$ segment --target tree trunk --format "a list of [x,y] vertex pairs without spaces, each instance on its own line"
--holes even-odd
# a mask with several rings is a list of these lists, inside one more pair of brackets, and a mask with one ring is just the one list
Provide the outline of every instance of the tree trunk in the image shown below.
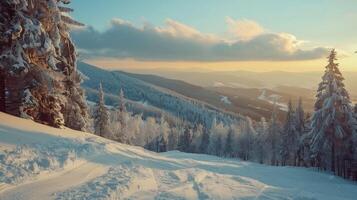
[[5,73],[1,68],[0,70],[0,111],[2,112],[6,112],[6,106],[5,99],[6,101],[5,86]]
[[19,116],[20,116],[20,106],[22,105],[23,95],[23,90],[28,82],[24,79],[29,80],[24,76],[16,77],[12,76],[8,76],[6,79],[6,91],[4,92],[7,92],[5,102],[6,108],[6,112],[12,115]]

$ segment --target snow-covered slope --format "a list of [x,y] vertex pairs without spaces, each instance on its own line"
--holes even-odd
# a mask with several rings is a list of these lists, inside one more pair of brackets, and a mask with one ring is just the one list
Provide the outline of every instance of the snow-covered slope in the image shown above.
[[177,152],[171,152],[160,154],[149,152],[139,147],[134,147],[116,143],[93,135],[68,129],[56,129],[35,123],[29,120],[21,119],[0,113],[0,200],[13,199],[127,199],[301,199],[339,199],[354,199],[357,195],[357,185],[334,176],[308,169],[284,167],[274,167],[205,155],[200,155]]
[[[157,79],[161,79],[156,81],[146,78],[139,79],[133,75],[129,76],[128,73],[117,71],[108,71],[79,61],[78,67],[81,72],[89,78],[82,83],[82,87],[86,90],[87,99],[96,102],[98,98],[97,90],[100,83],[102,83],[107,105],[117,105],[117,96],[112,95],[118,95],[120,90],[122,89],[126,98],[134,102],[144,102],[150,106],[161,111],[173,115],[193,124],[203,124],[210,125],[213,119],[229,123],[233,120],[239,121],[245,119],[239,113],[230,111],[232,107],[221,102],[218,93],[204,89],[200,87],[188,84],[181,81],[172,80],[155,77]],[[137,107],[137,104],[130,103],[127,110],[132,111],[131,107]]]

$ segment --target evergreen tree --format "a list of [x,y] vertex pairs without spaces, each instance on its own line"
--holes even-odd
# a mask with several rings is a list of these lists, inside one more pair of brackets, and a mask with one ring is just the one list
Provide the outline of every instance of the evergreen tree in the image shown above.
[[262,117],[260,122],[259,122],[256,130],[257,134],[257,136],[254,142],[255,151],[255,155],[257,158],[257,162],[263,164],[266,156],[267,155],[265,147],[265,143],[267,135],[268,129],[268,123],[267,123],[265,118],[263,117]]
[[222,135],[219,134],[217,137],[216,143],[214,144],[215,146],[214,145],[215,149],[215,155],[220,156],[222,155],[223,144],[221,143],[223,143],[222,138],[223,140]]
[[312,162],[310,155],[311,157],[311,148],[310,144],[311,140],[311,134],[309,134],[311,130],[311,117],[310,113],[307,113],[304,122],[305,122],[304,129],[299,139],[299,145],[297,153],[297,166],[303,166],[308,167],[313,166],[311,160]]
[[208,152],[214,155],[215,155],[219,156],[223,154],[223,148],[224,144],[223,143],[226,137],[228,130],[226,126],[225,126],[223,122],[217,122],[217,120],[215,118],[212,122],[212,126],[210,130]]
[[283,166],[286,165],[296,165],[296,156],[298,148],[298,143],[299,135],[297,130],[296,129],[297,126],[296,121],[296,116],[293,110],[291,99],[288,104],[288,108],[285,125],[284,126],[284,130],[282,134],[282,138],[281,151],[280,150],[281,156],[281,163]]
[[298,105],[296,109],[296,115],[295,113],[296,123],[296,129],[300,135],[300,136],[304,133],[305,129],[305,114],[302,101],[302,100],[301,96],[298,101]]
[[84,91],[80,86],[81,79],[80,75],[76,72],[72,72],[68,77],[66,82],[67,92],[68,97],[65,106],[64,118],[65,126],[66,126],[73,129],[83,131],[87,131],[88,129],[88,109],[87,104],[85,100],[85,96]]
[[278,165],[279,163],[278,153],[279,154],[278,148],[279,150],[280,139],[281,127],[279,122],[277,118],[276,102],[274,102],[274,103],[271,120],[270,119],[268,133],[266,139],[266,143],[267,147],[266,148],[268,152],[268,155],[270,162],[271,165]]
[[234,131],[232,127],[230,127],[228,131],[228,133],[226,139],[224,150],[224,155],[227,157],[232,157],[233,151],[233,141]]
[[350,154],[352,135],[355,134],[356,126],[356,120],[353,116],[353,113],[348,93],[345,88],[343,82],[344,79],[336,62],[336,51],[333,49],[328,57],[328,64],[317,91],[315,107],[315,111],[312,118],[311,127],[312,129],[310,133],[311,137],[311,144],[312,156],[315,162],[315,165],[323,169],[328,169],[339,175],[343,173],[342,165],[345,159],[351,158]]
[[252,120],[248,117],[247,116],[243,123],[242,127],[242,131],[239,139],[239,143],[240,147],[239,146],[240,152],[240,157],[244,160],[249,160],[252,158],[253,150],[254,139],[255,135],[255,131],[253,127]]
[[209,144],[210,138],[210,134],[209,129],[208,129],[205,127],[203,127],[203,131],[201,139],[201,142],[199,148],[199,152],[202,153],[207,153],[207,151]]
[[94,116],[94,126],[95,134],[100,136],[103,137],[111,137],[111,135],[109,125],[109,114],[108,110],[105,105],[104,94],[102,87],[102,85],[100,82],[99,91],[99,97],[98,102],[96,105]]
[[310,140],[307,133],[309,133],[310,121],[309,123],[310,118],[310,114],[308,112],[305,117],[305,113],[302,102],[302,98],[300,97],[298,101],[298,105],[296,109],[296,130],[298,133],[298,145],[296,155],[296,165],[299,166],[308,166],[309,160],[307,156],[309,155],[309,140]]
[[176,125],[176,127],[172,127],[170,130],[170,133],[168,139],[168,150],[176,150],[178,147],[179,141],[179,137],[181,128]]
[[353,157],[351,167],[351,169],[353,169],[351,172],[351,173],[348,178],[350,178],[355,181],[357,181],[357,134],[355,133],[352,137],[353,146],[352,144],[353,150],[352,148],[353,153]]
[[167,148],[168,146],[168,137],[170,130],[169,124],[167,122],[164,115],[161,116],[160,125],[160,133],[158,143],[158,151],[156,152],[164,152],[168,150]]
[[193,133],[193,134],[191,146],[191,152],[195,153],[199,153],[200,151],[200,147],[202,140],[204,128],[202,124],[197,124],[194,126]]
[[125,99],[123,90],[121,88],[119,96],[119,122],[125,126],[125,117],[126,116],[122,115],[122,113],[126,113]]
[[180,144],[179,146],[181,151],[185,152],[189,152],[192,140],[192,132],[188,125],[186,125],[184,131],[183,135],[182,135],[180,140]]
[[119,95],[119,105],[117,111],[117,115],[119,126],[118,133],[116,133],[116,140],[120,141],[119,142],[131,144],[130,143],[129,139],[128,141],[127,132],[127,119],[126,121],[127,113],[125,103],[124,93],[122,89],[121,88]]
[[145,137],[145,148],[153,151],[157,151],[158,147],[156,146],[158,145],[159,131],[160,128],[156,121],[156,119],[152,117],[148,117],[146,120],[145,125],[146,126],[142,129],[146,132],[142,132]]
[[[20,0],[16,1],[8,0],[2,0],[0,4],[0,69],[3,77],[0,84],[0,98],[6,101],[1,100],[2,108],[5,104],[5,109],[8,113],[32,119],[42,123],[57,127],[64,125],[80,130],[84,130],[86,125],[86,118],[87,112],[83,94],[79,86],[80,81],[77,76],[76,61],[76,52],[69,35],[69,25],[82,25],[69,17],[66,13],[73,10],[62,6],[68,4],[69,0]],[[77,104],[72,109],[77,109],[70,113],[66,113],[69,104]],[[81,118],[81,123],[75,124],[68,123],[73,119]],[[77,97],[76,101],[72,100]]]

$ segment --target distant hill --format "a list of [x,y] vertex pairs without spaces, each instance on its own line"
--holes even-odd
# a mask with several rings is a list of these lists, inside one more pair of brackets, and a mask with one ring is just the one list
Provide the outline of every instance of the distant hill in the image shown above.
[[[240,88],[271,89],[277,92],[287,92],[281,87],[290,87],[295,89],[289,92],[302,91],[299,89],[306,89],[312,91],[314,94],[310,97],[314,98],[317,87],[321,79],[323,72],[314,71],[310,72],[296,72],[274,71],[266,72],[236,71],[194,72],[178,71],[167,69],[152,69],[150,70],[140,69],[133,70],[127,69],[131,72],[135,73],[154,74],[163,77],[185,81],[185,82],[203,87],[225,87]],[[357,71],[343,71],[342,67],[341,71],[345,79],[344,82],[349,93],[352,101],[357,103]],[[324,70],[323,66],[320,70]],[[303,95],[302,95],[304,97],[308,97]]]
[[[170,79],[161,77],[156,75],[140,74],[121,72],[127,75],[163,88],[165,88],[191,98],[197,99],[208,103],[220,108],[244,115],[248,116],[258,121],[262,117],[270,118],[273,107],[271,103],[258,99],[258,98],[263,90],[256,88],[244,88],[220,87],[219,86],[213,87],[204,87],[198,86],[179,80]],[[285,116],[284,111],[281,111],[279,116],[283,120]],[[222,100],[225,96],[231,103],[226,103],[228,102]],[[197,77],[198,80],[201,77]]]
[[165,78],[155,75],[142,74],[138,74],[123,72],[119,72],[121,73],[140,80],[151,84],[156,86],[170,90],[185,96],[211,104],[215,106],[226,110],[230,110],[234,109],[234,106],[223,101],[222,100],[222,94],[213,90],[208,89],[203,87],[194,85],[183,81]]
[[[116,106],[118,99],[116,98],[119,93],[120,89],[123,89],[126,98],[136,103],[130,103],[134,107],[131,109],[137,110],[138,105],[154,108],[149,110],[156,110],[158,109],[193,123],[201,123],[210,124],[214,118],[226,122],[233,120],[241,120],[242,116],[237,113],[227,111],[201,100],[190,97],[170,89],[158,86],[159,84],[155,85],[140,79],[130,76],[126,73],[118,71],[109,71],[81,62],[78,63],[78,68],[85,77],[85,79],[82,85],[86,90],[88,100],[93,101],[97,101],[97,90],[100,82],[102,83],[104,91],[106,94],[106,104]],[[218,93],[215,99],[219,98]],[[185,86],[195,88],[192,86]]]
[[[278,115],[281,120],[285,120],[285,114],[284,105],[290,98],[295,102],[300,94],[308,94],[312,91],[304,88],[296,88],[285,86],[278,87],[277,90],[270,89],[243,87],[229,87],[224,85],[217,85],[210,87],[198,86],[181,80],[177,80],[149,74],[141,74],[118,71],[109,71],[84,63],[78,63],[79,70],[89,79],[84,81],[83,85],[87,90],[88,100],[95,101],[97,97],[97,90],[100,80],[103,83],[104,89],[107,94],[106,98],[107,104],[114,105],[118,102],[117,97],[120,88],[123,88],[127,98],[131,100],[130,108],[134,113],[142,112],[146,115],[150,115],[159,116],[158,110],[160,110],[171,113],[178,117],[181,117],[204,105],[205,109],[215,112],[248,116],[259,121],[261,117],[270,118],[273,105],[268,99],[259,99],[264,90],[268,98],[275,95],[280,97],[279,101],[281,108]],[[198,116],[194,115],[195,120],[205,121],[207,117],[202,114]],[[172,105],[173,101],[178,101],[181,107],[185,107],[185,111]],[[312,104],[312,99],[304,100],[304,104],[309,105],[307,109],[309,111]],[[184,118],[192,118],[192,113],[191,115]],[[213,119],[210,115],[209,119]]]
[[[280,96],[279,102],[286,104],[291,99],[295,105],[298,98],[302,96],[304,107],[307,112],[312,112],[315,100],[316,88],[321,80],[322,72],[301,72],[297,73],[280,71],[264,72],[235,71],[225,72],[195,72],[175,71],[167,69],[154,69],[152,70],[135,70],[135,73],[148,73],[171,79],[176,79],[214,91],[231,99],[235,107],[232,111],[236,112],[256,118],[260,116],[270,117],[269,116],[270,107],[262,102],[256,99],[261,94],[263,90],[267,91],[269,95],[275,94]],[[353,103],[357,103],[357,72],[342,72],[345,78],[344,82],[349,93]]]

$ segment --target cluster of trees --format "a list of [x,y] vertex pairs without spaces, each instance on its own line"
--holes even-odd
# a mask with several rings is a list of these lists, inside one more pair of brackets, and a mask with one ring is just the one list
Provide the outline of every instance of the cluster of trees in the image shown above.
[[103,89],[100,83],[99,90],[99,96],[98,101],[93,108],[93,132],[97,135],[123,143],[134,145],[142,146],[153,151],[161,152],[176,149],[176,142],[171,141],[174,137],[168,137],[174,130],[170,125],[163,114],[160,119],[149,117],[144,118],[142,114],[134,114],[127,111],[123,90],[120,90],[117,106],[114,107],[106,106],[105,102]]
[[[95,134],[128,144],[137,145],[142,146],[150,150],[160,152],[171,150],[178,150],[193,153],[202,153],[228,157],[237,157],[247,160],[253,160],[262,163],[277,165],[280,163],[281,141],[282,125],[277,121],[276,114],[275,109],[271,119],[268,123],[264,118],[259,122],[254,122],[248,116],[241,120],[236,120],[229,124],[215,119],[210,124],[193,123],[171,116],[167,113],[158,118],[152,117],[144,117],[139,114],[134,115],[126,110],[124,94],[121,89],[117,105],[113,107],[106,106],[104,100],[104,94],[102,86],[100,84],[98,101],[93,109],[93,129]],[[301,102],[296,112],[304,116],[304,113]],[[305,127],[304,123],[305,118],[301,117],[302,127]],[[301,127],[301,131],[306,130]]]
[[[290,100],[284,124],[277,120],[277,106],[274,106],[271,117],[268,121],[263,118],[259,122],[253,121],[248,117],[240,120],[232,120],[228,123],[215,119],[208,123],[190,122],[177,118],[169,123],[162,114],[160,119],[149,117],[145,119],[140,115],[132,115],[125,110],[123,91],[120,94],[119,107],[114,111],[114,115],[107,114],[102,119],[106,121],[110,137],[118,141],[141,146],[153,151],[161,152],[175,149],[186,152],[210,154],[220,156],[238,158],[276,166],[293,166],[316,167],[323,170],[328,170],[338,175],[346,178],[357,179],[357,131],[356,111],[351,106],[348,93],[344,88],[342,75],[338,69],[338,64],[335,63],[337,53],[333,50],[330,55],[328,64],[322,81],[319,85],[315,107],[315,111],[311,117],[305,112],[300,98],[295,109]],[[100,91],[99,102],[96,107],[95,122],[95,130],[98,135],[104,135],[99,130],[106,130],[99,128],[101,124],[97,118],[104,107],[103,92]]]
[[[281,124],[277,119],[276,114],[276,110],[273,110],[271,118],[268,123],[263,119],[259,122],[250,122],[250,120],[246,120],[239,126],[228,127],[218,126],[213,126],[210,137],[217,137],[216,142],[212,142],[216,145],[215,151],[207,152],[219,155],[238,157],[245,160],[250,160],[271,165],[317,167],[318,169],[330,171],[339,176],[356,180],[357,176],[357,117],[356,108],[352,108],[348,93],[345,88],[343,82],[343,77],[336,62],[336,51],[332,50],[328,58],[328,63],[322,81],[319,85],[316,97],[315,110],[311,117],[305,113],[300,98],[296,109],[293,108],[291,101],[288,104],[288,108],[285,123]],[[218,148],[223,145],[224,147]]]
[[225,129],[219,126],[211,130],[211,137],[216,137],[216,147],[224,146],[218,150],[207,152],[219,155],[238,157],[245,160],[250,160],[272,165],[315,167],[322,170],[330,171],[335,174],[342,177],[357,180],[357,109],[352,107],[348,93],[343,84],[344,79],[336,62],[336,51],[333,49],[328,57],[328,64],[317,91],[315,107],[315,111],[311,117],[304,113],[301,98],[295,110],[290,100],[288,104],[285,123],[280,123],[277,119],[276,114],[276,110],[273,110],[271,118],[268,123],[263,119],[259,122],[251,122],[249,119],[237,126],[226,127]]

